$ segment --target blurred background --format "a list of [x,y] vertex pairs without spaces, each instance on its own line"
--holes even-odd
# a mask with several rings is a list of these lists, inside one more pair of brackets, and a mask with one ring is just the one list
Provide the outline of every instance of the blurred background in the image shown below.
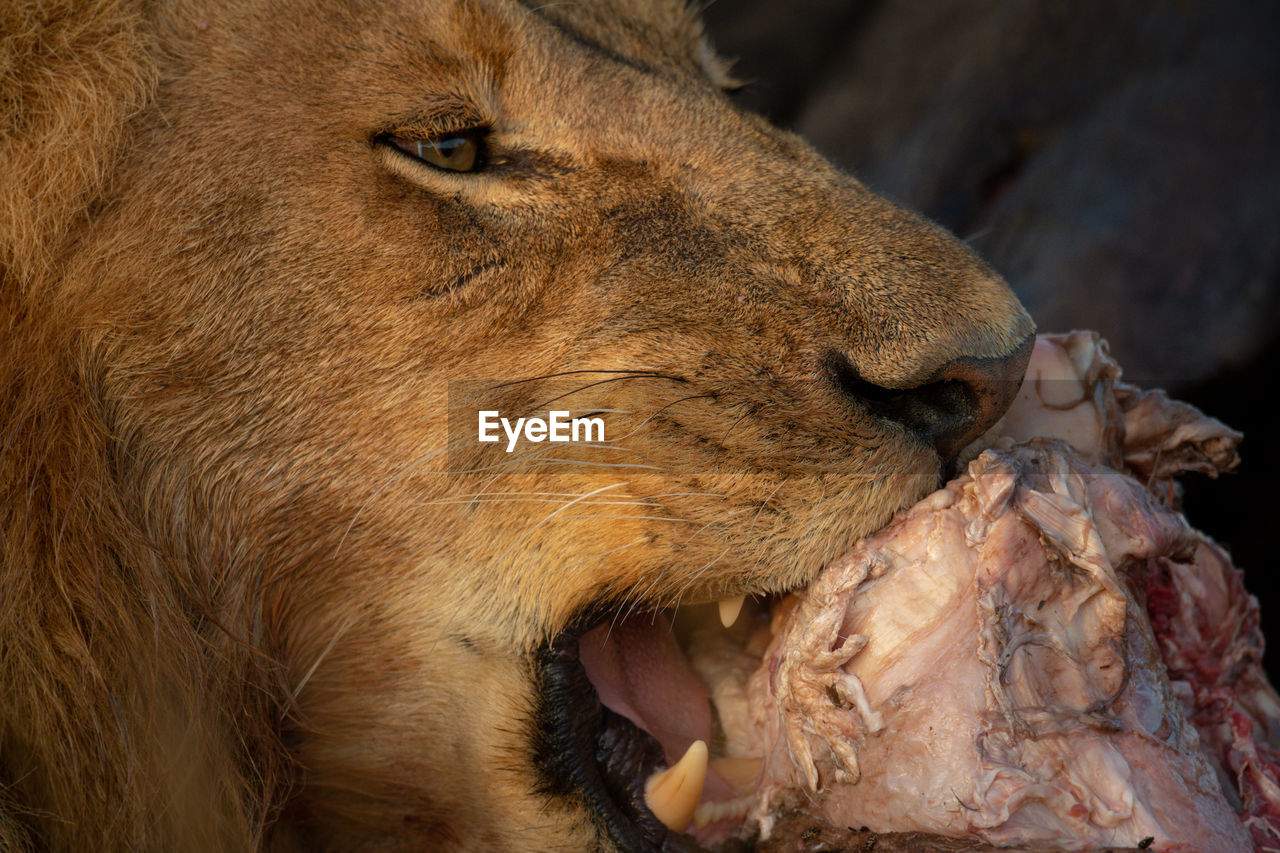
[[1010,282],[1043,331],[1095,328],[1107,337],[1130,382],[1166,389],[1245,433],[1240,471],[1217,481],[1185,476],[1185,511],[1194,524],[1227,546],[1260,600],[1271,678],[1280,677],[1280,578],[1269,546],[1280,541],[1280,430],[1275,426],[1280,360],[1280,4],[1270,0],[788,0],[713,0],[704,13],[713,41],[749,85],[735,98],[798,133],[873,189],[944,225],[969,243]]

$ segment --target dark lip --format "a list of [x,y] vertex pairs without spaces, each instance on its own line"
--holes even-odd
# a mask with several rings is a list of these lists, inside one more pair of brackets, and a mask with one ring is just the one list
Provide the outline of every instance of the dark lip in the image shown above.
[[585,620],[580,620],[578,627],[561,632],[536,652],[535,666],[539,684],[539,706],[536,717],[535,762],[543,778],[544,793],[553,796],[583,799],[600,827],[620,850],[659,853],[665,849],[668,836],[672,834],[644,805],[643,780],[664,763],[660,746],[625,718],[603,707],[581,664],[578,649],[579,638],[585,631]]
[[[592,608],[598,618],[576,620],[574,627],[559,633],[535,653],[534,664],[539,690],[533,745],[536,765],[542,777],[541,794],[584,801],[599,829],[619,850],[633,853],[709,853],[690,836],[667,829],[644,805],[644,781],[665,763],[660,744],[621,715],[603,707],[579,660],[578,642],[581,635],[612,616],[599,617],[602,608]],[[722,845],[719,853],[734,849],[745,851],[751,846]]]

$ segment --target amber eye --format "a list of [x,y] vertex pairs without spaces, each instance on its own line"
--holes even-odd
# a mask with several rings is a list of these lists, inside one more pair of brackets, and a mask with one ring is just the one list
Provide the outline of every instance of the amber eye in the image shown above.
[[429,165],[444,170],[458,172],[471,172],[480,168],[483,130],[471,130],[464,132],[428,139],[411,138],[390,134],[383,139],[404,153]]

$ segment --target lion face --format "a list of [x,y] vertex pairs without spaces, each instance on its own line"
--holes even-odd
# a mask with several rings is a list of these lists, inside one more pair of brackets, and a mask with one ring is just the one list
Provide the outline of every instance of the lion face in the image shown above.
[[[1005,284],[952,236],[875,196],[791,135],[733,107],[722,71],[683,2],[396,2],[361,4],[248,1],[168,8],[154,21],[163,57],[160,91],[110,197],[81,238],[62,298],[83,319],[86,369],[116,449],[114,477],[159,558],[202,591],[219,629],[277,665],[266,686],[282,746],[298,768],[275,833],[311,849],[659,849],[673,838],[641,804],[637,786],[668,746],[602,712],[576,661],[576,637],[597,624],[744,593],[778,592],[805,583],[831,558],[935,486],[945,463],[1004,411],[1024,367],[1033,325]],[[521,415],[559,407],[602,419],[604,440],[574,446],[530,445],[510,454],[475,438],[478,409]]]

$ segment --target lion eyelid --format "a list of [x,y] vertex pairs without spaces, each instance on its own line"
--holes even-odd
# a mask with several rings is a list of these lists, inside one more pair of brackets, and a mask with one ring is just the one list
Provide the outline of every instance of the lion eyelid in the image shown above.
[[375,137],[375,144],[394,150],[433,169],[469,175],[484,170],[488,159],[488,129],[484,127],[475,127],[464,130],[430,136],[408,132],[392,132]]

